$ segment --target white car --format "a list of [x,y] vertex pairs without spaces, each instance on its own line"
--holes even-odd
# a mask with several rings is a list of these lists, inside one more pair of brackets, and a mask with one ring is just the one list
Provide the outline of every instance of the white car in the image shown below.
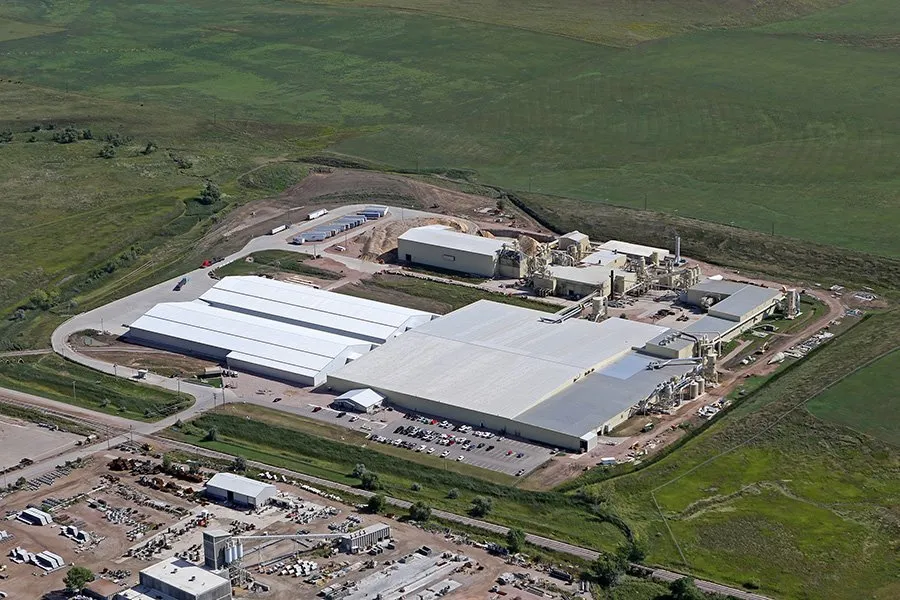
[[445,450],[440,456],[443,458],[446,458],[449,454],[450,453],[449,450]]
[[429,454],[433,454],[435,450],[433,447],[429,447],[426,453]]
[[425,450],[426,446],[424,445],[420,445],[416,450],[416,452],[421,452]]
[[462,461],[464,460],[464,456],[463,455],[459,455],[456,460],[458,461]]

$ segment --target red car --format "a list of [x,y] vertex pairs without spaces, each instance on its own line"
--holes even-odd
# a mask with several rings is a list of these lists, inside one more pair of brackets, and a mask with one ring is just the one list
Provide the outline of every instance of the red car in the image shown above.
[[320,406],[316,406],[313,408],[313,412],[315,413],[318,412],[322,410],[322,407]]

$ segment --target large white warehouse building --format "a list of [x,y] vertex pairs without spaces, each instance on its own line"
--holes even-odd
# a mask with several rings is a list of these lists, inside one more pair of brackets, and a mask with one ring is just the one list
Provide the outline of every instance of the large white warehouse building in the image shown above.
[[225,278],[195,301],[159,303],[131,324],[127,339],[136,343],[213,359],[225,363],[231,368],[303,385],[317,385],[324,382],[326,373],[362,355],[378,345],[434,318],[433,314],[316,289],[311,287],[249,276]]
[[408,230],[398,237],[398,260],[435,267],[453,271],[487,277],[493,277],[497,272],[500,253],[506,244],[496,239],[462,233],[443,225],[429,225]]
[[663,327],[620,319],[610,319],[599,323],[574,319],[557,322],[546,313],[482,300],[421,326],[328,374],[328,387],[339,392],[369,387],[395,404],[422,413],[461,421],[554,446],[585,451],[595,447],[597,438],[628,418],[634,407],[659,393],[667,385],[677,388],[698,366],[689,362],[650,369],[660,358],[635,350],[669,330]]

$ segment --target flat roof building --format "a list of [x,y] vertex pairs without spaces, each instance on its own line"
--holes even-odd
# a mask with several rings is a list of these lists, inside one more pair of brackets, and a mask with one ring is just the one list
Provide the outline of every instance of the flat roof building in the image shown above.
[[445,225],[430,225],[410,229],[398,237],[398,259],[409,263],[420,264],[458,272],[492,278],[497,272],[500,252],[507,244],[499,240],[463,233]]
[[729,281],[708,279],[689,288],[684,295],[684,302],[707,309],[707,315],[686,327],[684,331],[697,335],[703,335],[707,338],[727,342],[773,313],[778,304],[783,299],[783,293],[778,290],[755,285]]
[[620,268],[625,266],[628,258],[626,254],[622,254],[608,250],[597,250],[581,259],[581,264],[605,266],[612,268]]
[[647,246],[616,240],[610,240],[598,246],[600,249],[614,252],[625,255],[632,258],[640,258],[649,264],[657,264],[663,260],[670,252],[665,249]]
[[277,488],[273,485],[231,473],[222,473],[215,474],[206,484],[206,495],[216,500],[245,506],[256,507],[266,504],[277,492]]
[[122,591],[122,586],[107,579],[98,578],[93,581],[86,584],[82,591],[83,595],[96,600],[113,600],[120,591]]
[[435,317],[429,313],[258,277],[226,277],[197,300],[190,302],[170,302],[157,304],[132,324],[126,338],[136,343],[205,357],[224,362],[231,368],[303,385],[317,385],[325,381],[325,373],[368,351],[373,347]]
[[338,408],[363,413],[371,413],[382,404],[384,397],[370,388],[361,389],[351,390],[335,398],[333,403]]
[[173,557],[141,570],[139,576],[139,585],[119,593],[117,599],[124,600],[229,600],[233,597],[230,581],[209,570],[179,558]]
[[[652,358],[634,351],[668,329],[625,319],[609,319],[600,323],[573,319],[554,323],[542,312],[482,300],[428,323],[328,375],[328,385],[338,391],[368,387],[407,409],[455,420],[560,447],[588,450],[596,443],[596,437],[625,419],[634,405],[656,394],[662,382],[682,378],[694,369],[692,365],[654,371],[647,368]],[[569,403],[577,401],[579,417],[575,419]]]

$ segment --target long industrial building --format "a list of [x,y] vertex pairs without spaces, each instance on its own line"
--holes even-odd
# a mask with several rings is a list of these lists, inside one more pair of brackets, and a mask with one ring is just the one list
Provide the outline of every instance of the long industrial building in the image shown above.
[[496,239],[463,233],[443,225],[430,225],[410,229],[398,237],[398,259],[405,262],[429,266],[457,272],[486,277],[493,277],[499,270],[501,253],[508,244]]
[[136,343],[213,359],[227,364],[230,368],[303,385],[318,385],[324,382],[326,373],[362,355],[378,345],[434,318],[433,314],[303,286],[256,277],[226,277],[195,301],[159,303],[132,323],[126,339]]
[[709,279],[689,288],[683,296],[683,301],[707,310],[707,314],[684,329],[685,332],[714,341],[727,342],[758,323],[774,312],[784,297],[782,291],[750,284],[721,280]]
[[575,319],[560,321],[539,311],[482,300],[421,326],[329,374],[328,387],[337,392],[370,387],[392,403],[425,414],[448,418],[562,448],[587,451],[596,445],[597,438],[628,418],[636,407],[662,393],[674,394],[699,368],[698,361],[688,360],[669,364],[640,349],[669,329],[622,319],[609,319],[599,323]]

